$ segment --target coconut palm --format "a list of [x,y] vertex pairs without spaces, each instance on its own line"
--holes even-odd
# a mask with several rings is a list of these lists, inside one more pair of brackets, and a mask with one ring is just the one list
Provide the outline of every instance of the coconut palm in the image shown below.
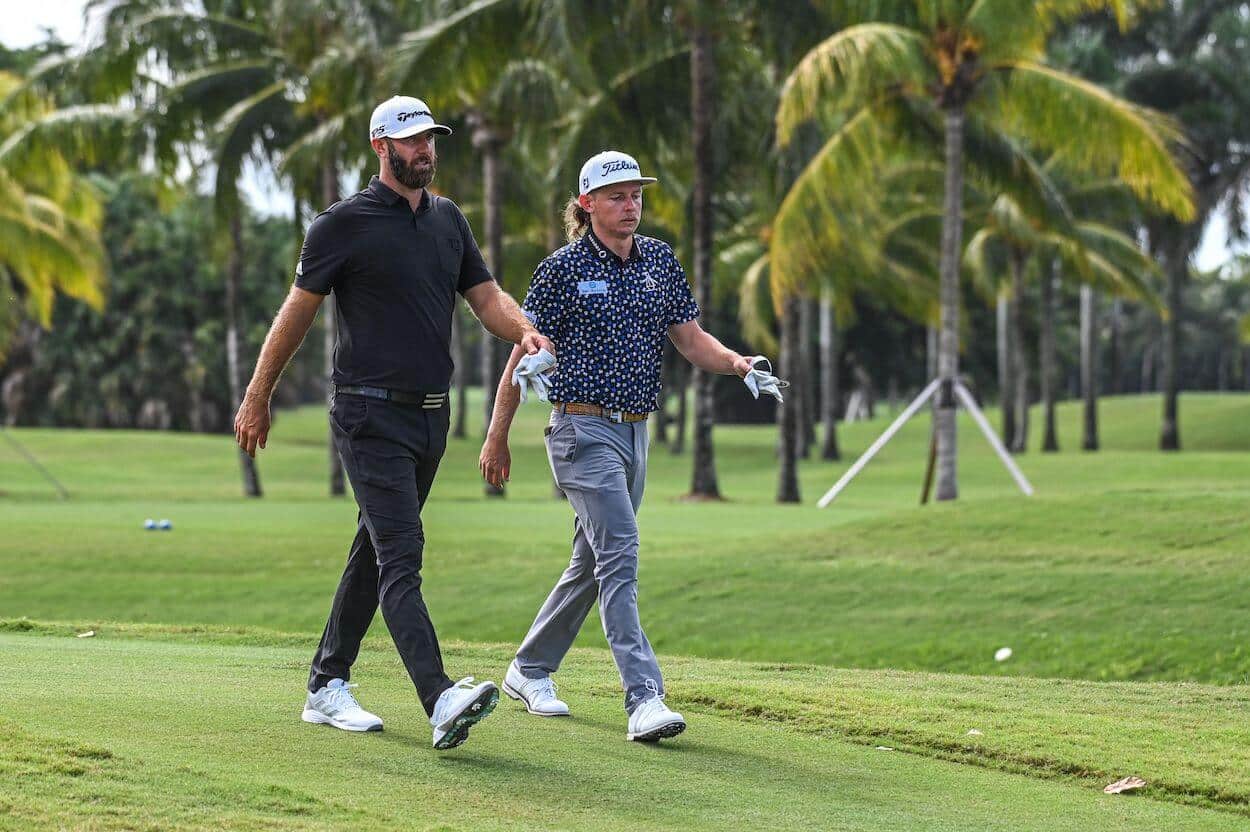
[[[1059,0],[1052,3],[915,0],[909,3],[848,2],[844,8],[853,24],[824,40],[799,63],[784,85],[776,120],[781,141],[786,142],[801,123],[817,118],[832,130],[830,138],[791,192],[809,195],[781,207],[773,240],[773,265],[786,279],[801,280],[815,243],[839,249],[855,245],[844,229],[828,228],[865,193],[872,193],[882,158],[905,155],[941,159],[944,169],[940,278],[939,375],[943,382],[936,413],[938,500],[957,498],[954,404],[950,389],[958,374],[959,286],[965,172],[1030,206],[1045,205],[1048,196],[1021,150],[1021,143],[1059,154],[1077,172],[1119,176],[1142,199],[1184,219],[1194,213],[1188,185],[1167,147],[1180,137],[1172,125],[1096,86],[1044,63],[1044,45],[1057,23],[1098,9],[1109,10],[1127,24],[1128,3],[1115,0]],[[823,209],[815,213],[805,209],[813,203]]]
[[1151,5],[1142,14],[1142,22],[1124,37],[1108,38],[1124,96],[1169,113],[1186,126],[1185,168],[1196,194],[1196,212],[1183,217],[1152,217],[1146,224],[1150,249],[1161,261],[1166,277],[1165,300],[1167,314],[1162,323],[1162,383],[1164,396],[1160,443],[1161,450],[1180,449],[1179,406],[1181,339],[1186,312],[1183,305],[1183,289],[1190,276],[1190,259],[1200,244],[1208,219],[1219,210],[1228,210],[1231,228],[1240,226],[1241,209],[1250,177],[1250,155],[1245,152],[1245,137],[1250,134],[1250,20],[1242,0],[1175,0]]
[[[989,261],[1007,262],[1011,275],[1009,291],[1012,323],[1009,329],[1010,355],[1014,365],[1003,390],[1005,414],[1014,395],[1015,431],[1007,447],[1017,453],[1025,451],[1028,432],[1027,362],[1024,358],[1023,327],[1025,278],[1032,266],[1040,286],[1040,341],[1038,350],[1040,388],[1044,411],[1043,451],[1058,451],[1055,417],[1055,386],[1054,293],[1057,281],[1074,279],[1087,287],[1129,297],[1154,300],[1146,278],[1156,270],[1153,262],[1126,233],[1095,219],[1075,219],[1069,216],[1050,222],[1031,217],[1007,195],[996,198],[979,230],[971,237],[964,254],[964,262],[974,276],[974,281],[987,297],[1001,296],[1002,289],[991,276],[1002,272]],[[1112,184],[1099,183],[1070,190],[1067,204],[1078,205],[1095,215],[1100,193],[1119,190]],[[998,248],[996,259],[990,252]]]
[[21,77],[0,71],[0,288],[5,298],[21,298],[22,304],[5,303],[0,312],[0,359],[19,320],[28,316],[44,327],[50,326],[54,301],[58,293],[100,307],[104,303],[105,257],[99,234],[103,211],[97,189],[74,168],[75,161],[99,162],[110,142],[100,132],[116,134],[125,120],[115,109],[85,106],[57,110],[51,100],[26,87]]

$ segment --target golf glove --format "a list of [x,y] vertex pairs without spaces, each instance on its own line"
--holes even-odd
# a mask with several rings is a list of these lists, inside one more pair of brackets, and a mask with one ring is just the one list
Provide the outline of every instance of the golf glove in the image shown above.
[[545,349],[540,349],[539,353],[524,356],[518,363],[512,374],[512,384],[518,386],[520,390],[520,399],[523,404],[527,401],[528,390],[532,388],[542,402],[547,402],[551,381],[547,373],[556,366],[556,358]]
[[756,356],[750,359],[753,369],[744,377],[743,381],[754,398],[759,399],[761,392],[773,396],[778,402],[782,402],[783,398],[780,390],[789,386],[789,382],[780,379],[773,375],[771,363],[765,356]]

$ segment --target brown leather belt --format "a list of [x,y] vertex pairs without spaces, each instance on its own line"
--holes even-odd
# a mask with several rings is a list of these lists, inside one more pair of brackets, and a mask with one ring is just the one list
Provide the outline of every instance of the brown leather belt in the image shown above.
[[586,415],[602,417],[617,422],[638,422],[645,421],[650,414],[644,413],[633,413],[621,411],[614,411],[598,405],[574,402],[553,402],[552,403],[558,412],[571,415]]

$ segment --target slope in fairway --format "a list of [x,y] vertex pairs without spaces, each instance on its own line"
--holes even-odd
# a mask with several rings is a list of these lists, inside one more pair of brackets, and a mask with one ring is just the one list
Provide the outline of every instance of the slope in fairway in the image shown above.
[[[1039,495],[1022,499],[969,423],[961,437],[961,500],[955,505],[916,506],[928,426],[914,421],[832,508],[820,512],[810,504],[881,428],[882,422],[843,425],[844,462],[807,461],[802,468],[807,506],[776,506],[773,428],[717,428],[718,464],[727,503],[693,505],[676,499],[688,488],[690,458],[654,446],[641,526],[640,590],[644,623],[660,654],[948,672],[1117,680],[1181,680],[1240,685],[1250,678],[1250,575],[1244,560],[1250,548],[1250,453],[1225,449],[1250,438],[1250,396],[1185,396],[1187,451],[1165,456],[1149,446],[1157,425],[1157,398],[1128,397],[1103,402],[1104,451],[1092,455],[1073,450],[1079,406],[1060,408],[1065,454],[1027,454],[1021,460]],[[18,431],[76,495],[65,503],[50,499],[30,467],[0,446],[0,480],[11,495],[0,507],[0,618],[244,626],[319,633],[356,524],[353,502],[325,498],[324,410],[309,408],[282,414],[260,463],[267,496],[259,501],[239,498],[237,464],[229,437],[98,431]],[[541,443],[542,405],[523,407],[513,435],[514,475],[507,500],[484,500],[476,468],[477,440],[452,441],[426,514],[425,591],[441,636],[469,641],[517,642],[568,559],[571,519],[568,504],[554,500]],[[174,519],[171,533],[144,532],[144,517]],[[592,617],[578,644],[603,645]],[[998,665],[991,657],[1004,644],[1016,650],[1012,661]]]

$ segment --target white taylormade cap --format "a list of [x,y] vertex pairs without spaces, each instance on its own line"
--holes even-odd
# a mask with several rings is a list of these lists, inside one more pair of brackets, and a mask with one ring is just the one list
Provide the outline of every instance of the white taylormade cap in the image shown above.
[[638,182],[643,185],[655,183],[655,178],[642,176],[639,164],[633,157],[619,151],[607,150],[593,156],[584,163],[579,174],[579,194],[584,195],[598,188],[622,182]]
[[435,122],[425,102],[417,98],[405,96],[395,96],[378,105],[373,112],[370,123],[369,140],[386,137],[393,138],[406,138],[421,132],[430,131],[448,136],[453,132],[450,128]]

